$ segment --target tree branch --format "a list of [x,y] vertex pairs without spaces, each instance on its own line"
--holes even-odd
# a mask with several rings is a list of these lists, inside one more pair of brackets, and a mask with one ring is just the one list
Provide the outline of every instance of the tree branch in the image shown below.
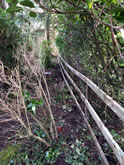
[[38,0],[35,0],[35,1],[40,7],[41,8],[44,10],[45,10],[50,13],[57,14],[79,14],[88,15],[92,15],[92,13],[87,11],[88,12],[82,11],[65,11],[59,10],[54,7],[54,11],[53,9],[50,9],[41,4]]
[[93,14],[93,18],[95,18],[98,22],[107,26],[114,29],[120,29],[124,27],[124,24],[119,26],[114,26],[110,24],[106,23],[102,21]]

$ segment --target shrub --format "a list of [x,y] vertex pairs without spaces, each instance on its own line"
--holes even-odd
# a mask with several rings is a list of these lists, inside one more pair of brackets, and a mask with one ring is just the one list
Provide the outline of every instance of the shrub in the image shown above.
[[21,30],[16,24],[16,21],[14,19],[12,20],[10,15],[1,10],[0,11],[0,59],[3,61],[4,65],[5,65],[10,68],[10,69],[15,67],[16,63],[16,58],[15,56],[16,50],[19,44],[22,39],[22,35]]

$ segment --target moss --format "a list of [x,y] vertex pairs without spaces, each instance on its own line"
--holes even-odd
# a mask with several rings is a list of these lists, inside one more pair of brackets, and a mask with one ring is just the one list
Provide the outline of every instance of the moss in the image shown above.
[[20,144],[16,144],[18,145],[10,146],[9,146],[1,151],[0,154],[0,165],[7,165],[8,164],[10,159],[13,159],[16,155],[16,154],[20,147]]

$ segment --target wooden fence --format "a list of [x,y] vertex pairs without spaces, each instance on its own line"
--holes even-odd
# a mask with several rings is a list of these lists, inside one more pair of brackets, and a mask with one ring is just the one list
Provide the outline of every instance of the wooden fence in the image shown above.
[[110,108],[122,121],[123,123],[124,119],[124,108],[115,101],[109,96],[101,89],[88,78],[73,68],[60,56],[58,58],[60,65],[62,74],[65,82],[70,91],[71,94],[77,106],[80,111],[87,126],[92,136],[99,153],[100,154],[102,159],[102,163],[105,165],[109,165],[109,164],[101,147],[90,125],[84,113],[81,108],[68,83],[64,75],[64,72],[67,78],[71,83],[77,92],[79,93],[80,97],[83,101],[87,109],[93,118],[100,130],[110,146],[114,153],[117,158],[120,165],[124,165],[124,153],[109,131],[102,121],[93,108],[87,99],[83,94],[76,84],[74,82],[70,76],[65,69],[63,65],[63,64],[72,72],[78,77],[85,82],[87,86],[91,88],[102,100],[106,105],[110,107]]

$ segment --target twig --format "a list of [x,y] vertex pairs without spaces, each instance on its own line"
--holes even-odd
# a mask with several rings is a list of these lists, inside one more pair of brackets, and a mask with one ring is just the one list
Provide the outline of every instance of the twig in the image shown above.
[[[124,9],[124,7],[121,3],[120,0],[117,0],[120,6]],[[123,0],[123,2],[124,2],[124,1]]]
[[94,18],[100,23],[114,29],[120,29],[124,27],[124,24],[119,26],[114,26],[105,22],[101,21],[99,18],[94,15],[93,14],[93,18]]
[[[35,76],[37,80],[39,88],[42,92],[45,99],[46,105],[48,108],[49,113],[51,118],[52,126],[54,127],[56,139],[58,138],[58,135],[56,126],[53,114],[51,109],[50,104],[47,97],[45,92],[41,84],[41,81],[38,77],[38,76],[37,72],[34,71],[27,57],[26,58],[26,54],[24,57],[27,62],[28,65],[32,72]],[[51,128],[52,132],[51,130],[52,137],[54,140],[54,133],[53,128]]]
[[36,3],[39,4],[40,7],[44,10],[45,10],[50,13],[57,14],[80,14],[87,15],[91,15],[91,12],[77,11],[66,11],[56,10],[58,9],[54,10],[56,9],[53,10],[46,7],[39,2],[41,1],[35,0]]

